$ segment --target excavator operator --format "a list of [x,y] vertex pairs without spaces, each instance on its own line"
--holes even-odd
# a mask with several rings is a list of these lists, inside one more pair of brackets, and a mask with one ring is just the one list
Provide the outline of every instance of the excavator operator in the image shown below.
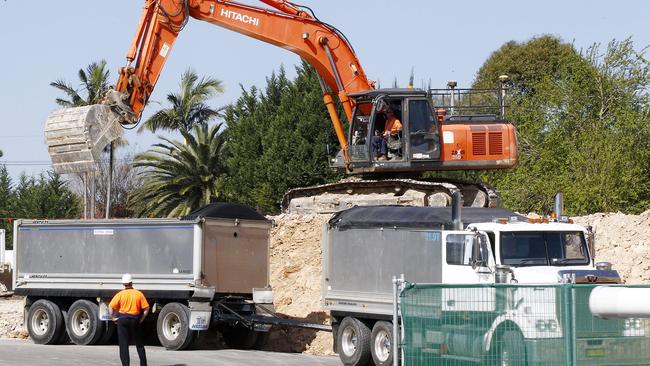
[[395,116],[395,112],[389,106],[385,113],[386,116],[383,134],[375,130],[375,134],[372,138],[372,143],[373,153],[377,160],[388,160],[388,152],[395,152],[396,156],[401,158],[401,144],[399,135],[403,127],[401,121]]

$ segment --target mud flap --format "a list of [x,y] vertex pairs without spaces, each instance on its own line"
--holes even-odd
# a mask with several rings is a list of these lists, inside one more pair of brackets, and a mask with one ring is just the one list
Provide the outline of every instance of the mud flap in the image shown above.
[[212,313],[212,307],[210,303],[204,302],[190,302],[190,308],[189,329],[199,331],[207,330],[209,329]]

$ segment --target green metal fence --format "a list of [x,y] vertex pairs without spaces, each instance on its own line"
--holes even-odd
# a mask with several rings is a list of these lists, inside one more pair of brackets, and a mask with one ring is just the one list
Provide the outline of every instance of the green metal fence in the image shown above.
[[589,295],[595,285],[566,284],[550,285],[515,285],[497,284],[475,285],[455,285],[407,284],[400,296],[403,336],[402,342],[403,364],[408,366],[476,364],[485,365],[650,365],[650,322],[644,319],[633,318],[623,319],[600,319],[592,316],[588,306]]

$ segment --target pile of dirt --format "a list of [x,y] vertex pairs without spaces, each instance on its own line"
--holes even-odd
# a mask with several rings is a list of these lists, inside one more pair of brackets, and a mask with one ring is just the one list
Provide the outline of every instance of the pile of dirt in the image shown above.
[[[274,301],[275,311],[283,316],[323,324],[328,324],[329,316],[321,307],[321,244],[323,224],[329,219],[330,215],[308,214],[304,215],[294,214],[284,214],[269,218],[276,222],[271,234],[271,257],[270,262],[271,282],[274,292]],[[293,328],[275,329],[270,334],[266,350],[289,352],[302,352],[310,354],[332,354],[332,338],[331,333],[307,329]]]
[[19,338],[24,339],[28,337],[27,332],[23,326],[22,307],[23,309],[23,299],[19,298],[0,298],[0,338]]
[[595,235],[596,261],[604,261],[611,262],[614,268],[628,284],[650,283],[650,210],[638,215],[628,215],[621,213],[600,213],[574,218],[575,222],[584,226],[592,226]]

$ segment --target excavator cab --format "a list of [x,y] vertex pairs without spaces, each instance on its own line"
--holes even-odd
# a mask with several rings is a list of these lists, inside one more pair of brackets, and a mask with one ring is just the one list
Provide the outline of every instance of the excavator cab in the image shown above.
[[[376,172],[420,172],[432,170],[470,170],[502,168],[515,166],[517,157],[515,127],[496,114],[462,114],[458,111],[468,112],[467,106],[457,105],[454,109],[454,103],[439,97],[438,92],[409,88],[404,89],[380,89],[349,95],[355,103],[349,130],[347,152],[350,162],[346,164],[341,151],[332,162],[332,166],[352,174]],[[401,128],[397,133],[386,131],[390,113],[400,121]],[[460,96],[461,90],[456,90],[456,97]]]

